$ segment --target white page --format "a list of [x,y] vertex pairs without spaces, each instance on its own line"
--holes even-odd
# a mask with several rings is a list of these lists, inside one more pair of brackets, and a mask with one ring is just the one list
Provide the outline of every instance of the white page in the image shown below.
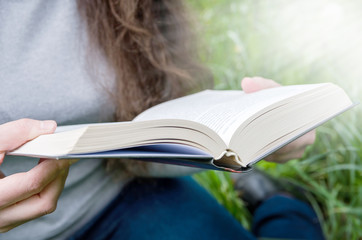
[[297,85],[280,87],[264,90],[250,94],[246,94],[242,91],[238,91],[234,90],[226,91],[207,90],[202,92],[166,102],[149,109],[137,116],[134,121],[141,121],[157,119],[183,119],[198,122],[205,125],[213,130],[228,144],[235,130],[249,117],[255,113],[279,101],[324,85],[325,84],[314,84],[312,85]]

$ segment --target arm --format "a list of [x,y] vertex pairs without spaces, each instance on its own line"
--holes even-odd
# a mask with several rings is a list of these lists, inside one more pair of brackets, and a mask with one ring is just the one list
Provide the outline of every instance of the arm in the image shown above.
[[[8,231],[26,222],[50,213],[56,209],[57,202],[65,183],[71,161],[67,160],[63,161],[45,159],[41,159],[38,165],[29,171],[6,176],[0,171],[0,233]],[[0,166],[4,159],[6,152],[15,149],[30,140],[42,134],[49,134],[54,132],[57,124],[53,121],[39,121],[28,119],[23,119],[11,122],[0,125]]]

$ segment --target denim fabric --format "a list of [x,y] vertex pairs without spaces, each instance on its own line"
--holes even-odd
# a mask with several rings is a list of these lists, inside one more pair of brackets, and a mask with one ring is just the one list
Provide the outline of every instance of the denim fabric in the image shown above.
[[[85,239],[89,240],[140,239],[165,239],[169,240],[184,239],[255,239],[257,238],[245,229],[204,189],[200,186],[190,177],[180,178],[146,179],[137,179],[127,185],[112,203],[94,219],[72,236],[70,240]],[[259,236],[267,237],[271,236],[279,237],[287,236],[289,240],[294,233],[299,239],[319,239],[321,232],[319,225],[315,222],[316,216],[309,206],[304,203],[288,197],[277,196],[264,202],[256,212],[253,231]]]
[[324,239],[324,238],[319,221],[314,211],[310,206],[303,202],[293,198],[280,195],[276,195],[263,202],[256,210],[254,213],[253,224],[252,230],[255,235],[259,237],[271,238],[298,239],[311,239],[315,240]]

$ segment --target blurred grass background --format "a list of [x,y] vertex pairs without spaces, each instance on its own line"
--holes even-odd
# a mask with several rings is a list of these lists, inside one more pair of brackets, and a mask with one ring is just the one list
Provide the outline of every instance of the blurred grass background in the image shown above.
[[[362,3],[357,0],[344,1],[340,0],[269,0],[187,0],[195,15],[202,53],[203,60],[213,73],[216,89],[240,89],[240,80],[245,76],[261,76],[273,79],[285,85],[306,83],[333,82],[341,86],[357,102],[361,102],[362,84],[362,15]],[[285,164],[275,164],[262,161],[256,166],[278,178],[285,178],[309,190],[308,200],[316,211],[323,224],[323,229],[327,239],[362,239],[362,119],[361,105],[353,109],[317,129],[317,139],[314,145],[308,148],[302,160],[292,160]],[[196,175],[195,178],[211,192],[245,227],[249,228],[251,216],[233,189],[228,173],[209,171]]]

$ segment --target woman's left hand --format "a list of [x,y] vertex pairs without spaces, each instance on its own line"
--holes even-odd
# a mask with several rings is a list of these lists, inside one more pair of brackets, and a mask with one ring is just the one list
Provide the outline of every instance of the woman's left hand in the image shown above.
[[[287,162],[288,160],[300,158],[302,157],[304,153],[307,146],[313,144],[315,140],[315,136],[316,134],[314,129],[292,142],[270,155],[265,158],[265,160],[273,162],[282,163]],[[241,81],[241,85],[244,92],[249,93],[255,92],[264,89],[271,88],[280,86],[281,85],[272,80],[259,77],[251,77],[253,78],[246,77]]]

